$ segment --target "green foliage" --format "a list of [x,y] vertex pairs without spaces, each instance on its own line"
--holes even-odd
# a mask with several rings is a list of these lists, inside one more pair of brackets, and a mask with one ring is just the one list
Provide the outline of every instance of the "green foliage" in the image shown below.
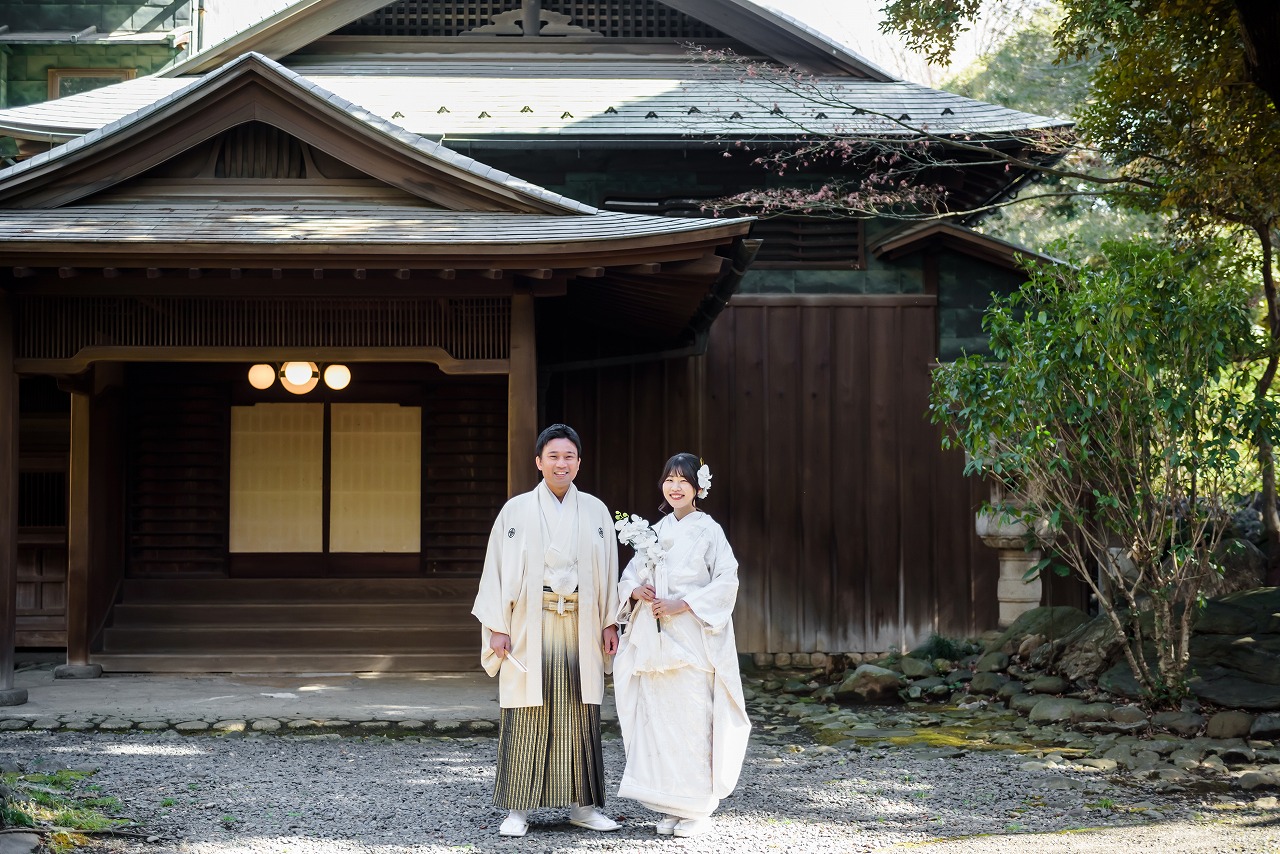
[[123,809],[123,805],[117,798],[96,796],[92,791],[100,787],[83,785],[90,773],[63,770],[52,773],[6,774],[1,781],[13,791],[13,799],[0,809],[0,827],[24,827],[46,833],[45,846],[56,852],[72,850],[84,841],[83,833],[104,831],[130,824],[128,820],[111,817]]
[[[992,475],[1015,487],[1020,500],[1001,509],[1018,516],[1033,530],[1065,531],[1056,544],[1058,555],[1093,589],[1127,643],[1128,662],[1150,696],[1167,701],[1184,686],[1188,630],[1200,592],[1213,569],[1211,552],[1231,522],[1234,498],[1253,484],[1253,471],[1241,445],[1274,419],[1274,403],[1253,394],[1251,368],[1264,349],[1250,309],[1251,286],[1236,260],[1212,248],[1180,254],[1148,244],[1108,244],[1095,265],[1032,269],[1029,282],[1010,298],[996,299],[984,318],[994,358],[967,357],[935,370],[931,416],[951,429],[943,444],[965,449],[969,473]],[[1145,606],[1154,611],[1153,636],[1160,660],[1152,672],[1141,653],[1144,632],[1139,618]],[[1108,590],[1097,588],[1093,567],[1116,542],[1124,545],[1125,565],[1102,559]]]
[[928,661],[940,658],[955,661],[981,652],[983,647],[966,640],[949,638],[934,633],[924,643],[911,651],[910,656]]

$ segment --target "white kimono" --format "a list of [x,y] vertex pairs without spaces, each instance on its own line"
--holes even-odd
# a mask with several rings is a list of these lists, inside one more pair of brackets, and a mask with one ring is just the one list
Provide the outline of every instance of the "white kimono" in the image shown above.
[[[490,676],[499,675],[499,699],[501,708],[542,706],[542,618],[545,557],[548,549],[539,492],[551,493],[543,481],[534,490],[511,498],[499,513],[492,529],[473,613],[481,623],[481,663]],[[615,623],[611,616],[616,596],[618,561],[612,516],[602,502],[571,485],[563,501],[577,503],[576,552],[578,583],[579,659],[582,703],[599,705],[603,702],[606,665],[601,634],[604,628]],[[501,661],[488,645],[494,631],[511,635],[511,653],[528,668],[526,673]]]
[[[737,562],[721,527],[706,514],[695,510],[678,521],[670,514],[653,526],[667,558],[651,579],[639,557],[629,562],[618,585],[619,622],[630,621],[614,665],[615,695],[627,760],[618,795],[637,800],[654,811],[686,818],[707,817],[736,786],[751,730],[743,696],[731,615],[738,591]],[[661,619],[661,632],[647,602],[632,603],[631,592],[646,582],[654,584],[659,598],[685,600],[692,611]]]

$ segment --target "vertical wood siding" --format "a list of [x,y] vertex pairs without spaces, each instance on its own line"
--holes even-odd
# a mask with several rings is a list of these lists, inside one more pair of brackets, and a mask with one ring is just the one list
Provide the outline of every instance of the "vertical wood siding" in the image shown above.
[[724,524],[741,564],[741,587],[735,619],[741,651],[876,651],[917,644],[934,632],[957,637],[996,626],[996,557],[974,535],[973,514],[985,491],[981,483],[962,477],[962,456],[939,450],[939,431],[926,417],[930,365],[935,357],[935,306],[927,300],[773,301],[760,298],[735,304],[716,322],[706,357],[554,376],[547,397],[548,420],[561,418],[581,431],[585,446],[580,485],[616,508],[655,518],[661,465],[670,454],[683,449],[702,454],[715,473],[714,488],[702,506]]

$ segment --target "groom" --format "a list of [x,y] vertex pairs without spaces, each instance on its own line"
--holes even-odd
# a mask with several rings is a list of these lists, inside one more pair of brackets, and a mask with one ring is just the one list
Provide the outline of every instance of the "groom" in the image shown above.
[[612,618],[618,572],[612,517],[603,503],[573,486],[581,461],[581,442],[576,432],[564,424],[554,424],[542,431],[535,444],[535,462],[544,480],[534,489],[506,502],[492,529],[473,613],[481,623],[483,666],[490,676],[498,674],[501,711],[494,804],[510,810],[499,831],[504,836],[524,836],[528,828],[527,813],[532,808],[571,806],[570,823],[593,830],[612,831],[621,826],[598,810],[604,803],[604,778],[600,731],[600,707],[604,693],[605,658],[617,652],[618,634]]

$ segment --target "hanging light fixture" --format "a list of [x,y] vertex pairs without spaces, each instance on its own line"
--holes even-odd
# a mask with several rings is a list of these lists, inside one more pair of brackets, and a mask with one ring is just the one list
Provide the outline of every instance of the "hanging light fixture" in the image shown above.
[[330,389],[337,390],[345,389],[349,384],[351,380],[351,371],[347,366],[339,364],[331,364],[325,368],[323,375],[324,382]]
[[277,371],[273,365],[267,364],[255,364],[248,370],[248,378],[249,382],[255,389],[264,390],[270,388],[275,382]]
[[282,385],[287,391],[298,395],[305,394],[313,390],[318,384],[320,376],[317,364],[313,362],[290,361],[283,364],[279,372],[279,376]]

